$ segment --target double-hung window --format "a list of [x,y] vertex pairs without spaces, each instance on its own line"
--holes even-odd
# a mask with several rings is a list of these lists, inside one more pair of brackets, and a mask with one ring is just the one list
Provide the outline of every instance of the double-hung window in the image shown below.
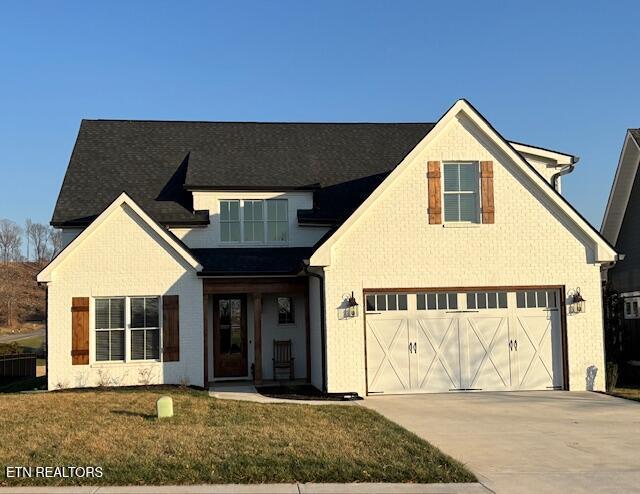
[[[161,331],[160,316],[160,296],[152,297],[122,297],[100,298],[95,299],[95,362],[115,361],[160,360],[160,335]],[[129,348],[130,352],[126,352],[125,348]]]
[[220,233],[222,242],[240,242],[240,200],[222,200],[220,203]]
[[264,205],[262,200],[244,200],[244,215],[243,219],[244,231],[244,241],[249,242],[264,242]]
[[451,162],[443,164],[444,184],[443,190],[444,200],[444,218],[445,222],[466,222],[475,223],[479,222],[479,187],[478,166],[478,162]]
[[159,359],[159,335],[160,331],[159,310],[159,297],[135,297],[130,299],[130,314],[131,320],[130,324],[131,346],[131,360],[148,360]]
[[125,298],[101,298],[95,300],[95,335],[96,361],[123,361],[125,358]]
[[281,243],[289,241],[288,199],[261,199],[255,200],[220,200],[220,238],[221,242]]
[[272,199],[267,201],[267,220],[268,242],[283,242],[288,241],[288,207],[286,199]]

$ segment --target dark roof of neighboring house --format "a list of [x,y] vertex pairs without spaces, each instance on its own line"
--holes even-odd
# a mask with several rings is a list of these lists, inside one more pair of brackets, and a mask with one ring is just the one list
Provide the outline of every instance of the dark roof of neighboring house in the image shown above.
[[204,268],[199,275],[234,275],[238,274],[249,275],[287,275],[298,274],[303,268],[303,260],[308,259],[313,251],[312,247],[286,248],[221,248],[189,249]]
[[640,129],[628,129],[628,130],[635,140],[638,145],[640,146]]
[[216,189],[277,190],[314,189],[314,209],[298,213],[301,221],[334,223],[348,217],[385,177],[433,127],[433,123],[261,123],[98,120],[83,120],[55,208],[51,224],[58,226],[85,226],[124,191],[157,221],[168,226],[208,224],[207,212],[194,211],[189,189]]

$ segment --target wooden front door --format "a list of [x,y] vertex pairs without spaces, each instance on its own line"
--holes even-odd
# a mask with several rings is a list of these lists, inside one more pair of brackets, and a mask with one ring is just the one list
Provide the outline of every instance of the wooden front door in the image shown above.
[[246,312],[246,295],[220,295],[214,297],[213,308],[214,366],[214,377],[218,378],[231,377],[247,377],[247,335]]

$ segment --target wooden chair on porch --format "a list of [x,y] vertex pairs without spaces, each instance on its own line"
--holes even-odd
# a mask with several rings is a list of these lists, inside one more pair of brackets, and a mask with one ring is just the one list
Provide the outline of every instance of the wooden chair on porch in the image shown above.
[[273,340],[273,379],[278,381],[278,370],[289,370],[289,380],[294,380],[294,358],[292,355],[292,340]]

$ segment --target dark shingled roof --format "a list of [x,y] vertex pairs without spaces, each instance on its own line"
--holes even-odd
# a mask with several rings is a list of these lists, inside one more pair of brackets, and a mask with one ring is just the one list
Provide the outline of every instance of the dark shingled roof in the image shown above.
[[190,249],[203,268],[200,275],[233,275],[237,274],[270,275],[287,275],[298,274],[303,268],[303,260],[308,259],[313,251],[312,247],[290,248],[224,248]]
[[638,145],[640,146],[640,129],[628,129],[631,134]]
[[157,221],[167,226],[207,224],[207,213],[194,211],[191,196],[187,189],[258,189],[269,190],[314,189],[314,210],[298,212],[300,221],[334,223],[348,217],[383,179],[435,125],[430,123],[253,123],[83,120],[51,222],[56,226],[86,225],[124,191]]

